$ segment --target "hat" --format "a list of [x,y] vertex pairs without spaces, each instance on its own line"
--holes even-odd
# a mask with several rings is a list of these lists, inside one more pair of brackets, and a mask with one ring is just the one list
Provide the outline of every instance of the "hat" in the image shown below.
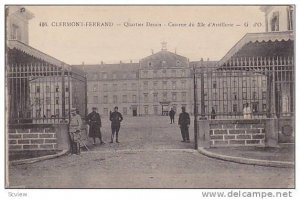
[[70,112],[76,112],[77,109],[75,108],[71,108]]
[[98,108],[96,107],[92,107],[93,110],[96,110]]
[[118,109],[118,106],[115,106],[114,109]]

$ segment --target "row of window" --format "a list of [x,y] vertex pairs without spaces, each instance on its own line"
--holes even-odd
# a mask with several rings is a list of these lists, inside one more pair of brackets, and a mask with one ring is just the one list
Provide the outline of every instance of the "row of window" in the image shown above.
[[[232,104],[232,106],[230,110],[230,106],[224,104],[221,109],[223,110],[220,110],[217,104],[212,106],[214,109],[216,113],[225,113],[232,112],[236,113],[238,112],[242,112],[242,110],[239,110],[238,107],[239,107],[238,104]],[[259,112],[259,103],[252,103],[251,106],[252,112],[254,113]],[[267,104],[262,104],[261,106],[262,110],[260,111],[266,112],[267,110]],[[207,105],[205,105],[204,108],[205,113],[209,113],[210,110],[209,110]],[[247,103],[243,104],[243,108],[247,105],[245,104]],[[200,113],[200,106],[198,106],[199,110]]]
[[[250,96],[251,93],[249,92],[242,92],[242,98],[243,100],[248,99],[259,99],[266,100],[267,96],[267,92],[266,91],[262,91],[261,94],[261,98],[259,98],[258,92],[254,91],[252,93],[252,96]],[[227,92],[223,92],[223,96],[221,93],[218,97],[218,93],[214,92],[215,93],[211,93],[211,99],[214,100],[228,100],[228,94]],[[232,98],[230,99],[237,100],[239,99],[237,92],[233,92],[232,94]],[[207,100],[208,100],[208,96],[206,91],[204,94],[204,99]],[[198,95],[199,99],[201,97],[201,93],[199,93]]]
[[[154,93],[152,94],[153,98],[152,97],[153,102],[157,102],[160,100],[165,101],[171,100],[168,97],[168,93],[166,92],[162,92],[161,94],[161,98],[159,99],[159,93]],[[128,100],[128,95],[122,95],[122,101],[120,102],[125,103],[129,102],[136,103],[137,101],[137,97],[136,95],[132,95],[131,101]],[[143,102],[148,102],[150,101],[149,96],[151,94],[147,93],[143,93],[143,99],[142,97]],[[171,97],[172,101],[176,101],[178,100],[176,92],[172,92],[171,95]],[[186,101],[187,93],[188,92],[181,92],[181,101]],[[112,103],[116,104],[119,103],[117,95],[113,95],[112,98]],[[108,95],[104,95],[103,98],[103,103],[105,104],[109,103],[109,97]],[[99,103],[99,99],[98,96],[93,96],[93,100],[92,102],[95,104]],[[89,101],[91,104],[91,99],[89,97]]]
[[[148,61],[147,64],[148,67],[159,66],[163,67],[167,65],[167,61],[163,60],[161,60],[157,65],[157,62],[153,61]],[[182,66],[182,62],[180,60],[176,60],[175,66],[178,67]]]
[[[60,92],[60,87],[58,85],[54,86],[51,87],[50,85],[46,85],[44,88],[45,90],[43,91],[47,93],[54,92]],[[39,85],[36,85],[34,89],[34,86],[32,86],[32,90],[36,91],[34,92],[37,93],[41,93],[43,92],[42,88],[43,90],[43,86]],[[69,88],[67,85],[65,88],[65,92],[69,92]]]
[[[132,87],[128,88],[129,84],[125,83],[120,84],[114,83],[111,85],[105,83],[104,85],[103,83],[103,91],[113,91],[122,90],[122,91],[127,90],[137,90],[137,84],[133,82],[129,85]],[[153,81],[143,81],[143,85],[142,89],[152,89],[150,88],[157,89],[161,88],[163,89],[167,89],[168,87],[168,81],[164,81],[160,82],[156,81],[152,82]],[[182,80],[181,82],[180,80],[180,86],[179,84],[178,86],[179,82],[175,81],[172,81],[169,85],[171,89],[177,89],[182,88],[180,89],[185,89],[187,88],[187,84],[186,80]],[[92,88],[93,93],[98,91],[98,84],[94,84]],[[110,89],[111,86],[111,90]]]
[[174,69],[162,69],[158,70],[159,69],[155,70],[142,70],[141,73],[141,78],[145,78],[160,77],[186,77],[187,75],[187,70],[185,69],[178,70]]
[[[252,82],[246,80],[242,80],[242,84],[240,84],[241,81],[235,79],[231,81],[231,79],[227,79],[229,80],[223,80],[222,82],[218,81],[213,81],[211,82],[212,88],[216,89],[217,88],[225,88],[229,86],[230,87],[242,87],[246,88],[255,87],[266,87],[267,85],[267,84],[266,80],[261,80],[261,82],[256,80],[252,80]],[[207,88],[208,85],[205,81],[204,84],[204,88]],[[199,86],[200,85],[200,81],[198,81]]]

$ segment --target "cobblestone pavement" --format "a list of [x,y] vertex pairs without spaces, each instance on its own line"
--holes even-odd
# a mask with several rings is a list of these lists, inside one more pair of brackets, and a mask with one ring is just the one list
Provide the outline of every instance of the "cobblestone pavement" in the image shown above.
[[[11,166],[9,170],[9,187],[40,188],[290,188],[294,187],[294,170],[286,168],[277,168],[245,165],[212,159],[202,155],[193,149],[193,143],[180,143],[181,137],[177,125],[168,123],[169,121],[167,117],[147,118],[126,118],[120,132],[120,144],[112,143],[114,144],[97,145],[91,148],[91,151],[84,152],[80,155],[70,155],[26,165]],[[109,123],[104,125],[103,130],[105,141],[109,141]],[[193,130],[191,127],[190,132],[193,138]]]

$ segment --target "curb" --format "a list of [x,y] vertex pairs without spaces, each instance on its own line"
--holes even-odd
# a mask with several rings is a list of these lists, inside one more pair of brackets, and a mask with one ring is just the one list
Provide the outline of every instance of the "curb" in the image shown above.
[[56,158],[67,154],[70,151],[66,150],[63,150],[62,152],[55,154],[43,156],[42,157],[32,158],[20,160],[10,161],[9,164],[12,165],[29,164],[45,160],[50,159]]
[[254,165],[271,167],[288,168],[294,168],[295,165],[294,162],[276,161],[272,161],[264,160],[254,159],[239,157],[223,155],[207,151],[207,150],[202,147],[198,147],[198,152],[208,157],[209,157],[226,161],[228,161],[243,164]]

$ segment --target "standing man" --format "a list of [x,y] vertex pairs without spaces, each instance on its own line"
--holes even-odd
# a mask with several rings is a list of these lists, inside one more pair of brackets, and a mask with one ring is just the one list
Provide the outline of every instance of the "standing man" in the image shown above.
[[250,107],[248,103],[248,101],[245,105],[244,109],[243,110],[243,115],[244,119],[251,119],[252,117],[252,112]]
[[116,134],[116,142],[119,143],[118,139],[118,135],[120,128],[120,123],[122,122],[123,118],[121,114],[121,113],[118,112],[118,108],[117,105],[114,109],[114,113],[113,111],[110,115],[111,127],[112,130],[111,141],[110,143],[113,143],[115,132]]
[[188,143],[190,142],[189,135],[190,116],[189,115],[186,111],[185,113],[185,107],[182,107],[182,113],[180,113],[178,123],[180,127],[181,131],[182,138],[183,138],[182,142],[188,142]]
[[82,121],[80,115],[78,114],[77,113],[75,108],[72,108],[71,111],[71,115],[69,127],[69,131],[71,142],[71,153],[79,155],[80,153],[80,139],[81,135],[80,132],[82,124]]
[[216,112],[213,106],[212,108],[211,115],[211,119],[215,119],[216,117]]
[[174,123],[175,112],[172,107],[171,110],[170,109],[169,114],[171,122],[170,124]]
[[96,137],[98,137],[100,141],[100,144],[104,144],[103,140],[102,139],[101,130],[100,132],[101,125],[101,121],[100,114],[96,112],[97,108],[95,107],[93,107],[92,110],[92,112],[88,114],[87,118],[87,122],[89,126],[89,137],[92,137],[93,139],[93,145],[97,144],[96,143]]

